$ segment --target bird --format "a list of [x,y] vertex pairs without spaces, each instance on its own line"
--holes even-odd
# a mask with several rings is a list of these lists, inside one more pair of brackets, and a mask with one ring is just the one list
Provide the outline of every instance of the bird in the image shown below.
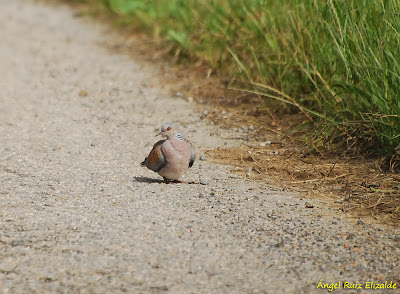
[[195,161],[195,153],[190,143],[186,140],[181,132],[178,124],[173,122],[165,122],[161,127],[161,131],[156,136],[160,135],[166,138],[155,143],[149,154],[141,164],[151,170],[163,177],[165,183],[176,182],[180,182],[179,179],[185,174],[188,169],[192,167]]

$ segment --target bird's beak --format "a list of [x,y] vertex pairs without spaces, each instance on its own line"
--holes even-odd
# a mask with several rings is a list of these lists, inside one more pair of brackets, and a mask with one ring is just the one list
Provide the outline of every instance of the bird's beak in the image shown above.
[[162,131],[160,131],[160,132],[156,134],[156,137],[162,134]]

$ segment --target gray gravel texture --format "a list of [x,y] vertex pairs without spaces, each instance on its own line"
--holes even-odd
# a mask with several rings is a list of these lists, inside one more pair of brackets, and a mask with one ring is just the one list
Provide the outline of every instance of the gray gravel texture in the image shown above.
[[[348,282],[399,281],[400,230],[351,218],[342,212],[329,208],[326,202],[313,200],[311,206],[297,195],[241,179],[229,172],[230,168],[198,160],[185,179],[208,184],[162,184],[157,174],[142,168],[139,164],[155,142],[154,131],[165,121],[174,120],[181,124],[200,154],[213,147],[239,144],[229,139],[230,134],[201,120],[194,106],[181,98],[172,98],[156,79],[157,67],[140,65],[127,56],[109,52],[104,45],[120,41],[105,26],[75,16],[75,12],[64,6],[51,7],[25,0],[0,0],[0,224],[0,293],[304,293],[329,293],[327,289],[316,288],[321,279],[327,283]],[[394,293],[398,290],[355,290],[343,288],[332,292],[351,293]],[[88,95],[79,95],[81,90],[87,91]]]

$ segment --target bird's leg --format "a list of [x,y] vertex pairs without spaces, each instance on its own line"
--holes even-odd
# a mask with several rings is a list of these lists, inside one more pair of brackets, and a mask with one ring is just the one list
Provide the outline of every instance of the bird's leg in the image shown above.
[[164,182],[165,184],[176,183],[184,183],[182,181],[176,180],[171,180],[164,177],[163,176]]
[[177,180],[174,180],[170,182],[174,183],[185,183],[183,181]]
[[163,176],[163,181],[164,179],[163,183],[168,184],[172,183],[170,182],[172,181],[168,179],[164,177]]

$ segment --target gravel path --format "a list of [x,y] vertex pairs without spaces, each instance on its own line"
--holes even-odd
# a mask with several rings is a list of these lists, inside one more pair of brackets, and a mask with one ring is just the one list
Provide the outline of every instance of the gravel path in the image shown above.
[[355,220],[320,201],[313,200],[314,208],[305,208],[305,202],[298,195],[243,180],[229,173],[229,168],[198,160],[186,176],[187,181],[204,182],[208,184],[161,184],[158,175],[142,168],[139,164],[154,143],[154,131],[163,121],[174,120],[184,124],[184,130],[200,152],[218,146],[237,144],[229,139],[230,134],[210,126],[201,120],[193,105],[180,99],[172,98],[154,77],[157,70],[150,66],[141,66],[127,56],[109,53],[102,44],[117,39],[103,26],[74,16],[74,12],[63,6],[49,7],[26,0],[0,1],[0,224],[0,293],[320,293],[328,293],[327,289],[316,288],[322,278],[324,283],[341,283],[339,293],[394,293],[398,290],[361,290],[343,289],[344,282],[359,283],[393,281],[400,287],[400,230]]

